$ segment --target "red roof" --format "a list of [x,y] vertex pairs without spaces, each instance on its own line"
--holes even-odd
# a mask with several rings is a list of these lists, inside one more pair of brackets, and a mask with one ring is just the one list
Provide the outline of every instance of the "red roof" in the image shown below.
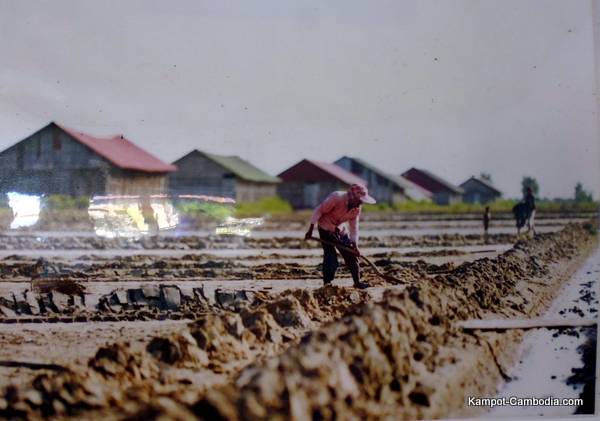
[[54,123],[61,129],[78,141],[86,146],[116,166],[122,169],[156,173],[162,173],[176,171],[177,167],[162,161],[153,155],[142,149],[121,135],[117,135],[109,138],[101,138],[92,136]]
[[450,183],[438,176],[424,169],[418,169],[413,167],[402,174],[403,177],[425,189],[435,194],[440,193],[462,194],[465,192],[461,188]]
[[279,177],[286,181],[316,182],[323,181],[329,181],[333,179],[341,182],[349,186],[353,184],[359,184],[367,186],[367,181],[336,165],[331,163],[305,159],[281,173]]

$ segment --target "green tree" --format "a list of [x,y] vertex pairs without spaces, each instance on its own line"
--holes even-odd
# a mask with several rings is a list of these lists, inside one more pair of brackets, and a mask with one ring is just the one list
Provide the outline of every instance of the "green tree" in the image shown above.
[[578,182],[575,187],[575,195],[574,197],[575,203],[581,204],[582,203],[588,203],[593,202],[593,200],[592,193],[584,190],[582,183]]
[[522,192],[523,196],[525,196],[528,188],[531,188],[534,195],[537,196],[537,195],[539,191],[539,186],[537,181],[535,178],[528,176],[523,177],[521,184],[522,186]]

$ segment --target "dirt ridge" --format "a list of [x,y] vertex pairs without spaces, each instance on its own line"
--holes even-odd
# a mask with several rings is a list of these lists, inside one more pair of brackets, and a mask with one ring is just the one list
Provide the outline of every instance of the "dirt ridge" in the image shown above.
[[[503,344],[507,350],[518,342],[519,336],[486,337],[464,333],[453,327],[452,321],[473,317],[528,315],[540,311],[549,301],[570,270],[565,266],[585,256],[596,241],[581,225],[570,225],[561,231],[521,242],[495,259],[480,259],[432,277],[426,277],[402,290],[388,290],[381,302],[372,302],[367,296],[351,289],[329,286],[312,291],[291,290],[240,308],[206,313],[190,324],[186,332],[153,339],[144,349],[135,349],[127,343],[117,343],[101,348],[86,368],[70,367],[67,372],[42,374],[27,388],[9,387],[0,399],[0,416],[57,416],[152,417],[162,415],[172,419],[209,419],[304,418],[329,419],[432,418],[444,416],[458,409],[466,394],[493,388],[500,375],[494,361],[503,365],[503,355],[491,355],[488,343],[494,350]],[[391,260],[386,268],[391,272],[407,270]]]

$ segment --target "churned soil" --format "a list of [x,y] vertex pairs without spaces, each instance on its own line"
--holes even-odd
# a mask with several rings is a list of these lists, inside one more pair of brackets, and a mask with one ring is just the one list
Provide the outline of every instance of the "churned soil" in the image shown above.
[[[86,330],[90,344],[82,354],[64,347],[66,355],[44,360],[40,345],[28,344],[34,356],[54,365],[37,367],[36,375],[20,376],[26,367],[10,367],[12,379],[0,394],[0,417],[30,418],[47,417],[65,418],[152,419],[163,416],[169,419],[327,419],[436,418],[467,414],[464,404],[467,395],[490,396],[501,379],[521,338],[520,332],[469,333],[456,327],[456,322],[470,318],[531,317],[542,314],[562,285],[596,245],[596,238],[580,224],[570,224],[562,230],[515,242],[512,248],[494,258],[485,258],[457,265],[436,266],[423,262],[399,262],[393,253],[376,257],[376,265],[403,282],[393,285],[378,284],[383,293],[376,299],[369,291],[333,285],[315,288],[295,288],[283,291],[220,291],[192,290],[191,294],[167,284],[142,292],[108,292],[91,306],[85,304],[86,291],[39,291],[13,308],[9,300],[2,306],[15,314],[0,316],[0,320],[15,322],[0,333],[7,342],[23,340],[21,316],[44,325],[51,319],[65,314],[93,318],[99,315],[115,318],[105,323],[146,323],[148,327],[133,333],[126,324],[120,334],[99,333],[99,339],[91,338],[93,331]],[[2,269],[8,280],[14,276],[52,276],[50,263],[13,260],[12,266]],[[141,262],[133,259],[114,261],[114,271],[127,270],[153,271],[155,260]],[[74,282],[104,271],[109,262],[101,262],[98,266],[67,267]],[[201,259],[194,268],[178,268],[185,277],[185,270],[250,270],[232,263],[226,267],[202,267],[207,262]],[[449,235],[434,239],[451,245],[467,242],[469,237]],[[60,349],[60,340],[69,336],[56,326],[56,336],[41,345],[56,344]],[[28,314],[36,303],[48,303],[49,313]],[[91,325],[74,317],[67,326]],[[301,265],[293,276],[311,276]],[[398,239],[385,238],[378,243],[398,244]],[[285,239],[285,247],[293,247],[295,239]],[[2,358],[8,360],[14,353],[2,351]],[[284,264],[275,267],[277,272],[285,272]],[[60,310],[53,300],[63,304]]]

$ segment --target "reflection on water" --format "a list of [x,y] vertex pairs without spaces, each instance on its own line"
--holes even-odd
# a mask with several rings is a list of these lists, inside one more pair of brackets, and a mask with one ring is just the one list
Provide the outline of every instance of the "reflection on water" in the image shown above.
[[94,196],[90,201],[88,214],[94,226],[95,233],[99,236],[110,238],[138,238],[145,235],[157,235],[159,231],[173,229],[179,224],[179,217],[174,207],[166,195],[153,195],[151,196]]
[[261,225],[265,222],[263,218],[245,218],[239,219],[232,217],[227,217],[225,221],[218,226],[215,231],[216,235],[228,235],[249,236],[253,228]]
[[13,219],[10,225],[10,229],[14,229],[22,227],[27,227],[35,225],[39,219],[41,204],[41,197],[36,195],[30,195],[13,192],[7,193],[9,205],[13,213]]
[[[140,196],[136,195],[122,196],[110,195],[112,196],[94,196],[90,201],[88,212],[90,218],[93,223],[96,235],[107,238],[129,238],[134,239],[144,236],[156,236],[159,232],[176,228],[180,221],[179,215],[169,196],[163,195]],[[215,231],[216,235],[229,235],[248,236],[254,227],[261,226],[264,222],[263,218],[249,218],[237,219],[231,216],[235,210],[232,205],[236,203],[234,199],[226,197],[199,195],[177,195],[179,209],[184,212],[201,213],[214,219],[222,221]]]
[[[217,222],[216,235],[249,236],[255,228],[264,224],[264,218],[234,218],[236,201],[228,197],[201,195],[178,195],[173,197],[166,195],[97,195],[88,200],[87,216],[92,223],[94,234],[106,238],[119,238],[138,239],[144,236],[156,236],[160,233],[172,230],[180,225],[180,214],[196,223],[207,222],[211,225]],[[14,192],[6,194],[14,216],[9,228],[31,227],[40,222],[40,213],[42,208],[47,208],[59,214],[64,210],[67,215],[66,220],[72,216],[68,212],[76,208],[60,206],[56,207],[44,202],[45,196],[30,195]],[[53,212],[45,213],[41,218],[52,218]],[[179,235],[178,231],[172,231],[169,235]],[[210,233],[210,229],[202,234],[206,235]]]
[[186,199],[190,199],[224,204],[234,204],[237,202],[233,199],[228,197],[215,196],[201,195],[178,195],[177,197],[184,200]]

